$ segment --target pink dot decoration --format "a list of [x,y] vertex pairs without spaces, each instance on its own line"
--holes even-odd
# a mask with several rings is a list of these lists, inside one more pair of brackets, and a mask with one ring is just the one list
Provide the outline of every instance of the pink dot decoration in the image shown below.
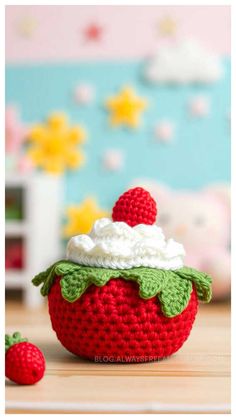
[[111,150],[107,150],[104,152],[103,161],[103,165],[105,168],[106,169],[110,171],[118,171],[123,168],[124,162],[124,155],[122,151],[121,150],[109,149]]
[[209,114],[210,106],[209,100],[207,97],[203,96],[196,96],[190,101],[189,106],[190,112],[192,116],[199,117],[204,117],[208,115]]
[[174,131],[174,127],[172,123],[166,120],[165,120],[158,122],[154,128],[154,134],[157,140],[164,143],[169,143],[173,139]]
[[75,101],[80,105],[85,105],[89,104],[93,101],[94,97],[94,89],[92,85],[85,83],[77,86],[74,93]]

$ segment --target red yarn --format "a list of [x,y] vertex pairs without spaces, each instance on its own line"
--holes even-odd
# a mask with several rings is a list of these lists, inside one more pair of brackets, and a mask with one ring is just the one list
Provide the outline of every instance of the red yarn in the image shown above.
[[151,225],[155,223],[157,212],[157,208],[155,200],[151,196],[149,192],[140,187],[136,187],[127,191],[119,197],[115,204],[113,208],[112,217],[113,221],[121,221],[125,222],[132,227],[138,224],[146,224]]
[[5,361],[5,373],[6,377],[18,384],[22,384],[27,385],[34,384],[40,380],[43,377],[45,369],[45,360],[43,355],[41,351],[34,345],[28,342],[21,342],[12,345],[6,352]]
[[103,287],[91,285],[81,297],[73,303],[67,302],[61,295],[60,280],[58,276],[48,294],[49,311],[53,328],[63,346],[71,352],[79,356],[100,362],[143,362],[157,360],[171,355],[180,348],[188,337],[194,321],[198,306],[198,301],[195,289],[193,289],[188,306],[181,314],[172,318],[164,317],[157,296],[146,300],[139,297],[138,292],[138,285],[134,282],[121,279],[112,279]]

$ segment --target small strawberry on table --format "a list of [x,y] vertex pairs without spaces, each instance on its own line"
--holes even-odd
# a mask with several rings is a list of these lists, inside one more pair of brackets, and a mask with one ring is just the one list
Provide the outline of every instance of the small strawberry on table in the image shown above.
[[26,338],[22,338],[20,332],[15,332],[12,336],[5,334],[5,376],[12,381],[18,384],[25,385],[31,385],[36,383],[41,380],[44,375],[45,369],[45,359],[43,354],[39,348],[33,344],[29,342]]

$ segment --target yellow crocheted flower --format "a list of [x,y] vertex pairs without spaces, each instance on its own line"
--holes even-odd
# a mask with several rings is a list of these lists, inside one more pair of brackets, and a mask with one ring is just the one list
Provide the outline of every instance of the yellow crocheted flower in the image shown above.
[[141,114],[147,106],[147,101],[137,96],[132,88],[126,87],[121,90],[121,91],[118,95],[110,98],[106,101],[106,106],[110,112],[110,121],[113,126],[123,125],[135,128],[139,127]]
[[70,169],[74,169],[81,166],[84,162],[85,158],[83,153],[77,146],[81,144],[85,141],[86,135],[84,129],[79,125],[70,126],[66,115],[61,113],[52,113],[45,124],[37,124],[33,126],[28,136],[29,143],[28,154],[35,165],[48,172],[57,174],[61,173],[68,168]]
[[94,223],[97,219],[109,216],[108,212],[99,208],[99,207],[95,199],[91,197],[87,197],[80,205],[69,206],[67,210],[67,215],[68,221],[64,228],[64,237],[70,237],[79,234],[87,234],[91,229]]

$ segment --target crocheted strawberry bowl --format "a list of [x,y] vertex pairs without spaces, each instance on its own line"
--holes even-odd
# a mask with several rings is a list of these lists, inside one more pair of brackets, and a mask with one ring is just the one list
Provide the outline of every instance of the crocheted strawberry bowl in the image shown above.
[[198,301],[209,302],[211,298],[211,278],[206,274],[189,267],[184,266],[183,261],[185,253],[183,246],[172,239],[166,241],[162,229],[155,224],[157,213],[156,203],[148,192],[138,187],[125,192],[113,206],[112,219],[102,218],[96,221],[90,233],[72,237],[68,243],[66,259],[56,262],[45,271],[35,276],[32,282],[38,287],[42,283],[41,294],[48,297],[49,312],[53,329],[62,345],[71,352],[81,357],[99,362],[140,362],[155,361],[168,357],[179,350],[190,334],[198,308]]

